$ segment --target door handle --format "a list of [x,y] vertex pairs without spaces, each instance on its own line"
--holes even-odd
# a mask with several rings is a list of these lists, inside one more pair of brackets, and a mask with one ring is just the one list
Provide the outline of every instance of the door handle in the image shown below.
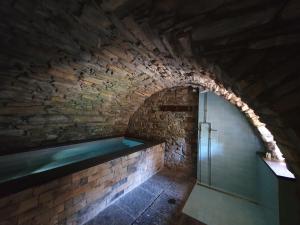
[[198,123],[198,129],[200,132],[201,128],[201,124],[208,124],[209,126],[209,130],[212,131],[218,131],[218,130],[211,128],[211,122],[202,122]]

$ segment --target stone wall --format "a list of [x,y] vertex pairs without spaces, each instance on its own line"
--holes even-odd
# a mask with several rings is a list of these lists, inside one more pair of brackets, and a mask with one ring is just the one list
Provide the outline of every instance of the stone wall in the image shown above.
[[[210,77],[195,61],[187,62],[171,58],[169,53],[165,51],[169,45],[167,41],[161,42],[159,35],[145,33],[132,17],[119,18],[118,13],[111,13],[105,4],[100,1],[80,0],[73,0],[57,1],[53,0],[43,1],[30,0],[26,1],[0,1],[0,13],[3,18],[0,22],[0,33],[5,34],[0,40],[1,51],[0,58],[0,154],[7,154],[26,150],[30,148],[41,147],[59,143],[109,136],[121,135],[125,133],[130,116],[134,113],[147,97],[160,90],[180,84],[184,85],[193,81],[212,87],[215,83]],[[146,37],[152,37],[157,40],[153,42]]]
[[132,114],[147,97],[166,88],[189,85],[201,86],[224,97],[243,111],[256,126],[266,126],[273,134],[289,165],[300,175],[300,158],[299,147],[300,121],[299,80],[296,75],[299,68],[299,1],[265,0],[253,1],[187,0],[170,1],[132,0],[109,0],[105,1],[93,0],[25,0],[9,0],[0,2],[0,37],[0,154],[16,152],[32,147],[102,136],[119,135],[126,131],[128,120]]
[[127,132],[129,136],[132,136],[145,139],[158,140],[162,140],[166,142],[165,157],[165,166],[177,170],[183,170],[187,173],[196,174],[197,139],[197,123],[198,101],[198,91],[194,92],[192,88],[179,87],[162,91],[153,95],[145,101],[145,102],[134,114],[130,119]]
[[113,160],[52,181],[46,184],[27,189],[18,193],[0,199],[0,225],[62,225],[66,224],[79,225],[88,221],[121,196],[143,182],[163,168],[164,144],[160,144]]

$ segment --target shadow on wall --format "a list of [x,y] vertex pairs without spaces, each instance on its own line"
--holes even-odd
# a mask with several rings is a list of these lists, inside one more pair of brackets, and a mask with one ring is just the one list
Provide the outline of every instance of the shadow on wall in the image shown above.
[[131,86],[132,80],[128,74],[134,74],[135,69],[122,70],[117,55],[126,57],[129,61],[133,60],[125,51],[125,43],[121,41],[126,38],[117,31],[108,15],[107,16],[97,1],[52,1],[13,1],[1,2],[0,11],[3,16],[0,27],[1,33],[6,34],[0,39],[1,53],[1,68],[0,99],[1,103],[0,112],[0,153],[5,154],[23,151],[28,149],[66,142],[119,135],[124,135],[130,115],[137,109],[138,103],[143,101],[143,96],[134,96],[135,101],[131,101],[129,94],[136,88]]
[[127,135],[139,138],[153,140],[162,140],[166,142],[165,159],[165,166],[177,170],[182,170],[196,177],[197,136],[197,121],[198,99],[198,91],[188,87],[175,87],[177,88],[167,89],[157,93],[148,98],[142,106],[134,113],[129,122],[128,126]]
[[[208,66],[205,62],[199,64],[193,59],[180,60],[172,50],[171,40],[154,35],[151,31],[147,32],[132,16],[118,18],[117,13],[106,13],[105,9],[99,1],[85,1],[73,0],[71,5],[69,1],[2,1],[0,11],[3,15],[0,28],[1,33],[5,34],[0,44],[2,48],[1,70],[0,115],[0,153],[18,152],[27,147],[43,146],[52,143],[60,143],[72,140],[78,140],[115,135],[123,135],[127,128],[128,119],[144,100],[148,96],[164,88],[179,85],[200,85],[222,96],[242,110],[256,127],[263,125],[254,111],[233,92],[217,82],[217,77],[223,77],[223,72],[217,65]],[[288,154],[290,146],[286,146],[287,156],[297,166],[296,156]],[[281,139],[286,143],[285,134]]]

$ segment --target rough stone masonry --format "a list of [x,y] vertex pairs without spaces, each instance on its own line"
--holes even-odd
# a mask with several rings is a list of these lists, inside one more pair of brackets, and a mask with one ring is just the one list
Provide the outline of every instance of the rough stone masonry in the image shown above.
[[134,113],[129,122],[127,133],[127,135],[145,139],[156,140],[162,140],[166,142],[165,157],[165,166],[175,170],[183,171],[187,174],[196,175],[197,140],[198,90],[196,89],[184,87],[178,87],[176,88],[164,90],[153,95],[145,101],[145,103]]
[[0,225],[52,225],[79,225],[83,224],[94,217],[101,211],[121,196],[134,188],[162,169],[164,165],[164,145],[163,143],[107,162],[72,174],[52,181],[45,184],[33,187],[6,197],[0,198]]
[[244,112],[251,122],[256,126],[268,126],[284,154],[287,161],[296,174],[300,174],[299,136],[300,132],[299,79],[297,75],[299,70],[299,23],[300,13],[299,0],[256,0],[250,1],[232,0],[228,1],[216,0],[187,0],[183,1],[157,0],[67,0],[63,1],[47,0],[9,0],[0,2],[0,31],[1,35],[0,44],[0,154],[4,154],[22,151],[29,148],[91,138],[124,134],[130,117],[146,98],[159,91],[176,86],[200,86],[221,95]]

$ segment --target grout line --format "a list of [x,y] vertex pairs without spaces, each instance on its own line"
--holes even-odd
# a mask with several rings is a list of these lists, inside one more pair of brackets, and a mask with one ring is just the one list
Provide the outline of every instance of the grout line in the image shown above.
[[141,217],[154,203],[161,195],[164,191],[163,189],[159,194],[152,202],[147,208],[143,210],[140,214],[131,224],[132,225],[137,221],[137,219]]
[[[154,196],[155,196],[152,192],[144,187],[140,186],[137,186],[142,189],[148,193]],[[163,193],[163,191],[164,190],[159,188],[161,192],[159,193],[160,195],[162,191]]]
[[114,205],[117,207],[127,215],[133,218],[134,220],[135,218],[127,212],[127,210],[120,205]]
[[[131,225],[133,225],[137,220],[141,216],[148,210],[161,195],[163,193],[165,193],[167,195],[172,195],[170,196],[175,195],[176,197],[177,193],[171,190],[167,190],[169,191],[167,193],[163,188],[162,190],[157,197],[153,200],[152,204],[149,205],[136,219]],[[195,183],[196,183],[196,180],[192,182],[194,184],[189,188],[188,193],[183,199],[179,199],[179,198],[177,199],[181,201],[181,203],[178,211],[181,212],[182,212],[182,210],[189,196],[189,195],[191,192]],[[168,189],[171,185],[171,183],[167,185],[167,187]],[[147,190],[142,187],[142,189],[143,189],[149,192],[149,190]],[[159,210],[158,213],[160,213]],[[175,183],[177,183],[176,181]]]
[[[128,214],[128,210],[125,209],[127,208],[122,207],[121,203],[120,205],[115,205],[118,207],[128,215],[134,219],[133,224],[136,220],[136,219],[140,217],[149,207],[148,207],[137,216],[138,217],[132,216],[129,212]],[[140,188],[148,193],[154,196],[152,193],[149,192],[151,191],[146,191],[147,190],[139,186],[137,186],[119,199],[117,200],[120,200],[125,197],[126,197],[126,195],[132,191],[136,190],[136,189]],[[160,196],[163,191],[163,189],[159,194],[158,196],[153,199],[153,202]],[[137,195],[136,198],[139,198]],[[150,204],[150,207],[152,204],[154,203]]]

